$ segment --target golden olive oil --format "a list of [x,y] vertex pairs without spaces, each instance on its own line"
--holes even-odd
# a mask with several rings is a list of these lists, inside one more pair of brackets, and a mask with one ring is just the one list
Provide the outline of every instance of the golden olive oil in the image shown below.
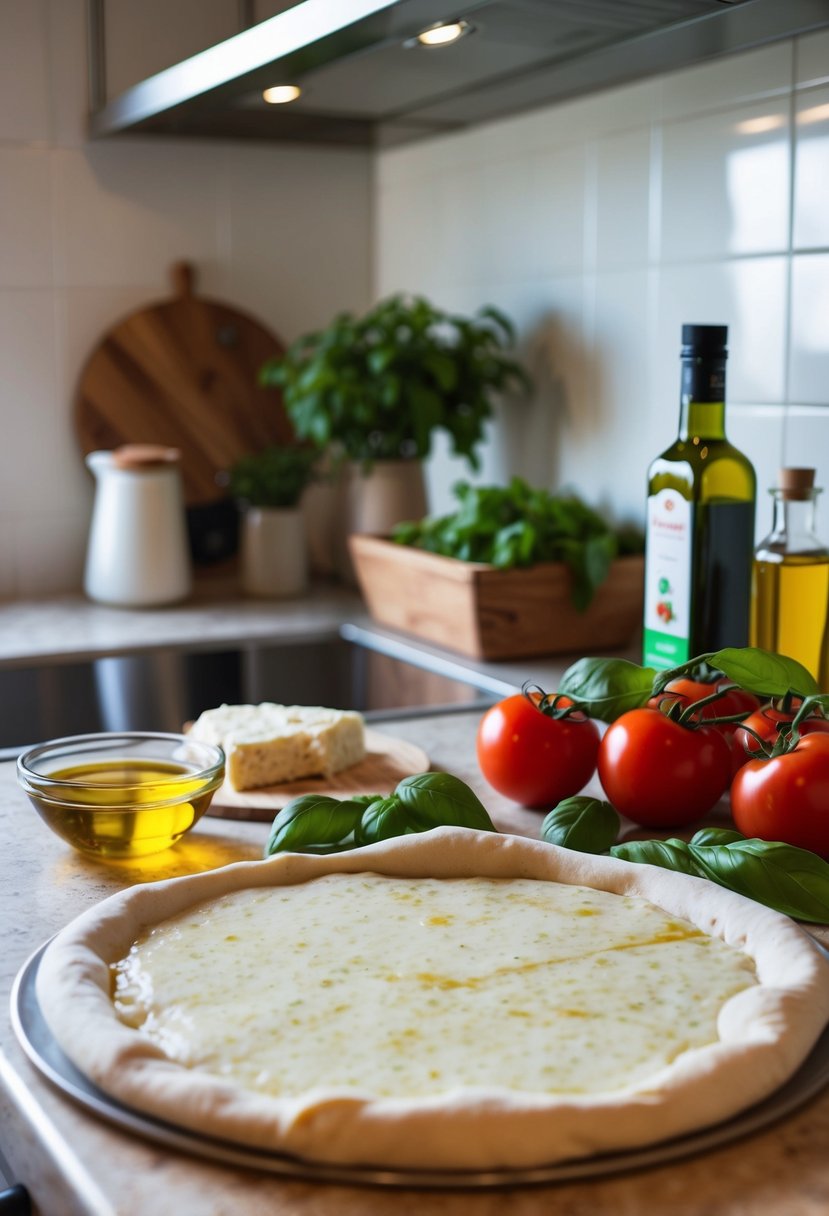
[[30,796],[41,816],[49,826],[75,848],[103,857],[134,858],[161,851],[176,842],[207,809],[216,785],[195,774],[190,781],[182,780],[190,771],[186,766],[150,760],[105,760],[76,765],[51,772],[48,797]]
[[827,625],[827,605],[829,601],[829,554],[821,559],[811,555],[788,554],[778,561],[756,560],[754,567],[755,593],[752,605],[751,641],[755,646],[796,659],[815,676],[819,678],[821,654]]
[[820,490],[814,486],[815,469],[786,467],[779,471],[779,484],[770,491],[774,503],[773,530],[759,545],[754,556],[750,632],[751,644],[798,660],[815,678],[823,690],[829,682],[829,552],[815,532],[816,501]]

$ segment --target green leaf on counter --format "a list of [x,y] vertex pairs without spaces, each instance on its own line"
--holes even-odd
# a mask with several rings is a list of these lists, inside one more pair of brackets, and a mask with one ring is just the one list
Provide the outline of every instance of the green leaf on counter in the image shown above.
[[413,830],[411,816],[398,796],[392,795],[375,801],[364,811],[359,830],[359,839],[361,844],[370,844],[406,834]]
[[690,844],[696,846],[728,845],[747,838],[737,830],[722,828],[708,827],[698,830],[691,839]]
[[620,817],[610,803],[599,799],[583,796],[576,796],[561,801],[544,819],[541,826],[541,839],[550,844],[586,853],[599,854],[607,852],[616,840],[620,824]]
[[782,697],[791,692],[804,696],[819,693],[819,687],[810,672],[795,659],[753,647],[739,648],[726,648],[706,656],[710,665],[722,671],[725,676],[745,690],[761,696]]
[[325,795],[304,795],[293,800],[276,815],[265,851],[266,858],[278,852],[332,852],[348,850],[406,834],[423,832],[439,826],[460,826],[489,831],[496,830],[480,800],[464,782],[449,773],[422,773],[402,780],[392,796],[360,795],[344,801]]
[[702,877],[689,845],[683,840],[671,838],[664,840],[659,839],[630,841],[611,847],[610,855],[618,859],[635,863],[647,864],[698,877]]
[[610,848],[611,855],[622,860],[653,865],[706,879],[798,920],[822,924],[829,923],[829,863],[815,854],[784,843],[745,838],[727,829],[705,829],[695,834],[690,844],[679,839],[632,841]]
[[341,801],[331,797],[319,795],[305,795],[293,800],[280,810],[274,820],[264,854],[266,858],[278,852],[337,851],[354,846],[354,835],[359,826],[366,808],[360,800]]
[[411,814],[413,822],[421,825],[412,830],[425,830],[442,825],[466,827],[486,831],[496,830],[484,806],[470,788],[463,781],[449,773],[441,772],[431,772],[405,778],[398,784],[395,793]]
[[719,846],[691,846],[693,855],[703,877],[802,921],[829,923],[829,863],[815,854],[781,842],[773,842],[757,839],[744,839]]
[[610,723],[629,710],[646,705],[651,694],[656,673],[654,669],[640,666],[624,659],[587,657],[577,661],[566,670],[559,684],[558,692],[566,694],[579,704],[590,717]]

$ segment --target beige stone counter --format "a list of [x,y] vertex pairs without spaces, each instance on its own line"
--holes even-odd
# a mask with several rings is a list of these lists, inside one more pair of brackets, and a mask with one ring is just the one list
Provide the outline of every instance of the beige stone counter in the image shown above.
[[[410,1216],[427,1210],[435,1216],[494,1216],[507,1204],[511,1216],[639,1216],[644,1213],[670,1213],[674,1216],[824,1216],[829,1209],[829,1093],[761,1134],[689,1160],[601,1180],[489,1193],[391,1191],[280,1180],[275,1176],[222,1167],[134,1138],[87,1114],[50,1086],[22,1054],[5,1012],[0,1017],[0,1149],[16,1179],[30,1188],[41,1216],[144,1216],[266,1216],[303,1212],[309,1216]],[[2,927],[0,982],[5,1007],[14,976],[31,952],[82,910],[129,882],[146,881],[260,856],[268,826],[207,818],[173,850],[140,864],[102,865],[74,853],[43,826],[16,786],[13,766],[0,766],[0,923]],[[515,808],[483,788],[475,765],[473,743],[478,714],[463,713],[389,723],[385,730],[423,745],[435,766],[448,768],[479,789],[499,828],[537,836],[541,816]]]
[[355,592],[335,584],[319,584],[301,598],[280,600],[242,598],[232,582],[220,579],[198,582],[191,598],[181,604],[160,608],[126,609],[94,603],[78,592],[27,601],[11,601],[0,604],[0,667],[75,661],[169,647],[208,648],[271,641],[298,641],[337,636],[342,622],[360,611],[363,603]]

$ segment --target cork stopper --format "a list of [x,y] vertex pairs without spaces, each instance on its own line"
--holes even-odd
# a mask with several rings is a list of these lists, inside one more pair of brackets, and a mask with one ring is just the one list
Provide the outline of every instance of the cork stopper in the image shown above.
[[812,497],[816,472],[814,468],[783,467],[779,470],[778,479],[778,486],[784,499],[792,501],[806,501]]
[[182,453],[176,448],[150,444],[125,444],[113,451],[113,461],[116,467],[123,469],[145,469],[173,464],[179,461]]

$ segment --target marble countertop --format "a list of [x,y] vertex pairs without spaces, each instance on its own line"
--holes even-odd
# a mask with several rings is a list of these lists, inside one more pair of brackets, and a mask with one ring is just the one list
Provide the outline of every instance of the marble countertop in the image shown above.
[[320,583],[299,599],[275,600],[244,598],[227,579],[199,581],[191,598],[180,604],[160,608],[126,609],[94,603],[79,592],[26,601],[10,601],[0,604],[0,668],[75,661],[169,647],[212,650],[223,644],[242,645],[274,640],[297,641],[337,636],[342,622],[362,611],[362,601],[355,591],[333,583]]
[[[158,1146],[116,1129],[80,1109],[49,1084],[30,1063],[15,1040],[7,1014],[0,1017],[0,1151],[14,1179],[29,1187],[41,1216],[128,1216],[153,1211],[191,1216],[275,1216],[304,1212],[316,1216],[414,1216],[427,1209],[436,1216],[493,1216],[507,1202],[512,1216],[639,1216],[646,1212],[681,1216],[823,1216],[829,1209],[829,1092],[767,1130],[698,1157],[613,1177],[501,1192],[393,1191],[299,1181],[218,1165]],[[173,850],[141,862],[105,865],[85,858],[62,843],[38,819],[17,786],[12,764],[0,765],[0,921],[3,927],[0,982],[6,1007],[14,976],[28,956],[56,931],[95,902],[128,884],[197,871],[260,856],[269,826],[207,817]],[[516,807],[484,788],[475,762],[473,742],[479,714],[467,713],[397,720],[379,728],[424,747],[434,767],[447,767],[478,790],[500,830],[538,837],[540,815]]]
[[[578,655],[559,655],[493,662],[469,658],[373,623],[357,591],[334,583],[319,583],[303,598],[280,600],[259,600],[241,597],[233,583],[222,578],[198,582],[193,596],[183,604],[157,609],[122,609],[94,603],[78,592],[35,600],[0,603],[0,670],[65,663],[165,649],[208,650],[331,639],[336,636],[468,684],[490,695],[501,696],[521,688],[527,680],[553,690],[561,674]],[[639,662],[641,655],[637,640],[628,651],[615,652]]]

